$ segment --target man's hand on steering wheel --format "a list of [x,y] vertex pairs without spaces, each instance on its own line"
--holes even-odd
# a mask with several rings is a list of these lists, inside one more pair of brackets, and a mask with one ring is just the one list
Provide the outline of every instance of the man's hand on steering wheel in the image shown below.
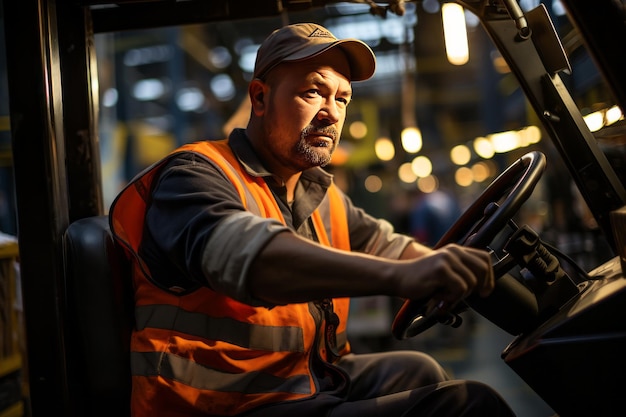
[[399,289],[399,293],[411,299],[417,299],[430,298],[438,309],[446,311],[451,309],[472,293],[476,293],[482,297],[486,297],[493,291],[495,280],[490,256],[487,251],[451,243],[430,252],[415,261],[411,268],[414,274],[409,274],[410,278],[405,281],[403,287]]

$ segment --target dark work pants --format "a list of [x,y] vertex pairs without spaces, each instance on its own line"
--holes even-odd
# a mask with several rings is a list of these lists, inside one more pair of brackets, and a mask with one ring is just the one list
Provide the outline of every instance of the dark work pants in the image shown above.
[[507,417],[515,415],[499,394],[490,387],[480,382],[460,380],[451,380],[440,365],[431,357],[423,353],[412,351],[394,351],[390,352],[365,354],[351,354],[341,359],[338,365],[350,375],[351,381],[347,396],[340,398],[332,393],[322,393],[315,398],[301,401],[274,405],[252,413],[254,417],[385,417],[444,417],[448,416]]

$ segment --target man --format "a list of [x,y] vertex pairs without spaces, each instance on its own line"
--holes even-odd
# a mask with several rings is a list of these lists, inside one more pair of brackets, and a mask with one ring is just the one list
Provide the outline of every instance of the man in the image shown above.
[[375,57],[367,45],[357,40],[337,40],[327,29],[315,24],[293,24],[269,35],[258,51],[253,80],[249,84],[251,114],[247,129],[234,129],[228,140],[188,143],[134,179],[117,198],[111,209],[111,227],[133,262],[136,328],[131,339],[132,416],[409,416],[514,415],[497,394],[482,383],[451,380],[432,358],[420,352],[391,352],[362,355],[352,354],[345,334],[349,297],[379,294],[413,299],[432,297],[451,307],[474,291],[486,297],[493,289],[494,279],[489,256],[485,251],[452,245],[434,251],[394,232],[388,222],[367,215],[333,184],[331,176],[320,168],[328,164],[339,139],[352,94],[351,82],[368,79],[375,71]]

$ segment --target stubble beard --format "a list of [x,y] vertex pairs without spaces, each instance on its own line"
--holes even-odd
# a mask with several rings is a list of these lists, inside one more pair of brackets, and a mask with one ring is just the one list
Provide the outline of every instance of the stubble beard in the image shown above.
[[[309,125],[301,132],[299,141],[295,145],[294,150],[305,162],[311,166],[319,166],[323,167],[329,164],[337,145],[338,137],[336,129],[332,126],[320,127],[316,127]],[[305,138],[312,133],[321,134],[332,138],[332,144],[329,145],[328,142],[312,143]]]

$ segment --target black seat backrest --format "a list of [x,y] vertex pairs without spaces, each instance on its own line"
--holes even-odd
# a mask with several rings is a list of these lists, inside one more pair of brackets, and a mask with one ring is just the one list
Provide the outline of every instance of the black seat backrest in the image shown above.
[[133,305],[129,264],[111,235],[107,216],[98,216],[78,220],[69,226],[64,236],[67,331],[65,340],[68,354],[68,385],[72,415],[84,417],[105,416],[130,416],[130,334],[133,324]]

